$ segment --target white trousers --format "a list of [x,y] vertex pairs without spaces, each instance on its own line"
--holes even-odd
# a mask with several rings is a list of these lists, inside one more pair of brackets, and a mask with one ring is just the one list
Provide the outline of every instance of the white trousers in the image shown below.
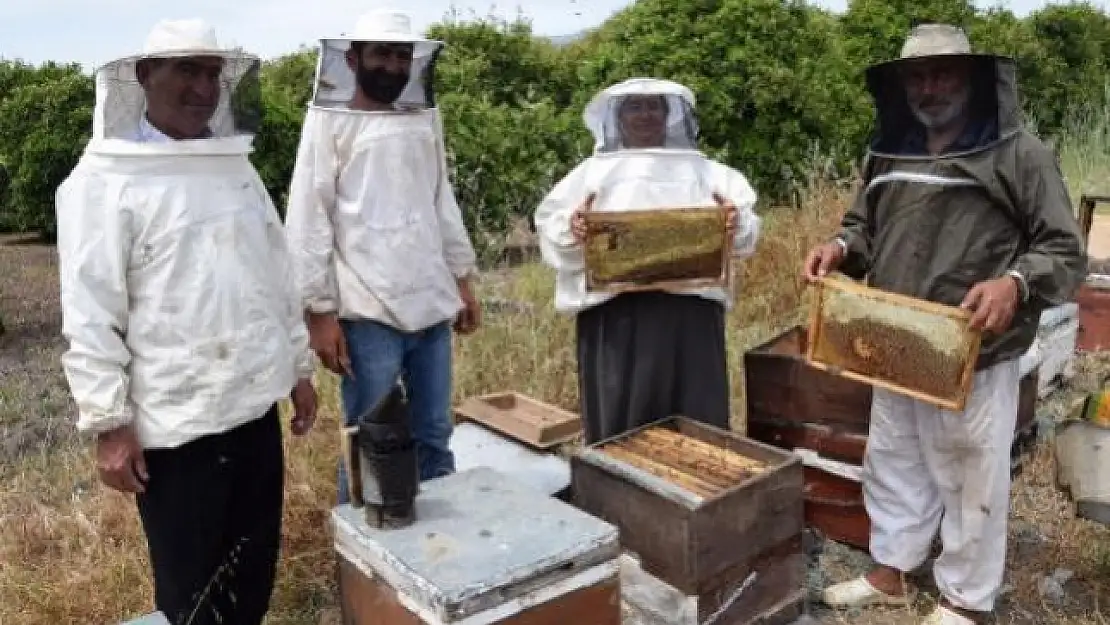
[[939,591],[958,608],[990,612],[1003,582],[1010,487],[1010,455],[1017,415],[1020,379],[1019,362],[1013,359],[977,372],[966,408],[961,414],[942,410],[919,401],[879,389],[874,391],[869,435],[863,469],[864,504],[871,521],[870,551],[877,563],[908,573],[924,563],[939,526],[944,551],[935,562],[934,573]]

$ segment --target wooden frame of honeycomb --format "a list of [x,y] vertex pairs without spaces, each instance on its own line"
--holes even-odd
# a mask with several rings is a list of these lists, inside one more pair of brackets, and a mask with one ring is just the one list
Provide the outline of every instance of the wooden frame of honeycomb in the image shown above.
[[917,399],[944,409],[958,412],[963,410],[970,392],[982,334],[969,329],[970,311],[876,289],[837,275],[820,280],[811,312],[807,360],[810,365],[828,372]]
[[747,482],[769,469],[767,463],[747,457],[735,451],[706,442],[663,426],[649,426],[626,436],[598,444],[599,451],[706,499],[714,498]]
[[588,291],[613,293],[670,288],[680,289],[727,286],[731,271],[731,245],[726,232],[726,212],[715,207],[682,207],[612,212],[604,211],[589,211],[584,214],[587,227],[585,246],[586,287]]

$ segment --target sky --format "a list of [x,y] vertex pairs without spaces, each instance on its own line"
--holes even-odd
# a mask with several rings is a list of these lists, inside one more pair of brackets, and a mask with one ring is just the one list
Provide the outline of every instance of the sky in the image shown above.
[[[296,49],[301,45],[314,46],[317,39],[352,29],[359,14],[375,6],[399,6],[410,12],[419,30],[441,20],[454,9],[462,19],[493,13],[510,19],[521,13],[530,19],[536,34],[553,36],[571,34],[598,25],[616,11],[632,3],[628,0],[512,0],[496,3],[468,0],[394,0],[389,4],[365,0],[153,0],[0,0],[0,59],[21,59],[35,65],[47,60],[77,62],[91,68],[112,59],[137,52],[151,26],[160,19],[202,17],[214,25],[222,42],[241,46],[267,59]],[[1016,0],[1000,2],[1021,16],[1047,3],[1043,0]],[[844,10],[847,0],[815,0],[818,4],[834,10]]]

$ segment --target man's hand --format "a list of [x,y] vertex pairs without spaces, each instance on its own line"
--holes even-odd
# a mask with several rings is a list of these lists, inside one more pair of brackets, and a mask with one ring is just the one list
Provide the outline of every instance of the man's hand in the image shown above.
[[1010,276],[1003,277],[978,283],[968,293],[961,305],[962,309],[973,311],[969,326],[973,330],[981,330],[986,333],[1001,334],[1009,328],[1019,303],[1020,291],[1016,279]]
[[294,414],[291,424],[291,431],[298,436],[302,436],[308,433],[314,425],[316,417],[317,401],[316,392],[310,379],[303,379],[298,381],[291,394],[291,399],[294,410]]
[[145,484],[149,479],[143,452],[134,429],[130,424],[99,435],[96,449],[98,473],[102,482],[111,488],[124,493],[145,493]]
[[714,192],[712,196],[714,200],[726,213],[726,233],[729,240],[734,239],[737,227],[738,213],[737,208],[733,202],[729,200],[719,193]]
[[318,314],[307,313],[307,324],[310,337],[310,346],[320,359],[326,368],[339,375],[345,375],[354,378],[347,349],[347,343],[342,329],[335,314],[331,313]]
[[813,283],[824,277],[830,272],[836,270],[843,261],[845,255],[842,247],[837,242],[831,241],[814,247],[809,253],[805,261],[803,269],[803,276],[806,281]]
[[572,234],[576,242],[580,244],[585,242],[587,234],[587,227],[584,215],[585,212],[592,210],[594,202],[596,198],[596,193],[590,193],[581,205],[574,211],[571,221],[571,228]]
[[460,334],[469,334],[475,331],[479,327],[481,319],[481,308],[479,302],[473,294],[468,278],[457,279],[458,290],[464,306],[463,310],[458,314],[454,326],[454,330]]

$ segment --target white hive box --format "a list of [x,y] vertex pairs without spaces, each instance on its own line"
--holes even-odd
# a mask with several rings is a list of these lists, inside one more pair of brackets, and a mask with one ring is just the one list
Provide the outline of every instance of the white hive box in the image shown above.
[[619,545],[617,528],[544,494],[504,473],[481,466],[424,483],[416,501],[416,523],[403,529],[383,530],[366,525],[362,510],[345,505],[332,510],[344,622],[353,625],[485,625],[495,623],[519,625],[620,625]]
[[159,611],[140,617],[139,618],[122,624],[123,625],[171,625],[170,621],[165,617],[163,613]]
[[1079,329],[1078,306],[1075,302],[1047,309],[1042,313],[1037,334],[1033,344],[1020,360],[1021,372],[1023,376],[1036,369],[1038,377],[1038,397],[1042,399],[1054,390],[1064,381],[1072,376]]

